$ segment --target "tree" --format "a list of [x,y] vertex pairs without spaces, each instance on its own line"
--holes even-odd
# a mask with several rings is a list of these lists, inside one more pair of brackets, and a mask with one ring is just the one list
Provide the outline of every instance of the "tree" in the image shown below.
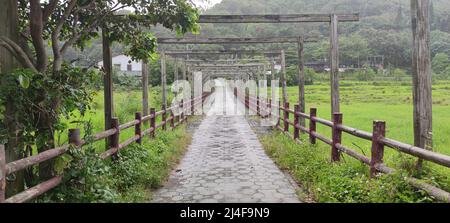
[[[176,30],[179,34],[198,31],[198,12],[189,0],[153,0],[149,1],[127,0],[50,0],[46,1],[36,0],[18,0],[18,8],[21,40],[27,44],[18,45],[16,41],[5,36],[0,36],[0,46],[4,47],[17,59],[24,69],[7,75],[7,84],[2,85],[1,93],[3,98],[8,94],[17,94],[12,112],[20,114],[27,114],[26,118],[22,118],[15,125],[20,126],[24,138],[28,138],[26,144],[35,143],[39,153],[55,147],[54,136],[56,131],[62,129],[59,121],[60,115],[69,115],[74,109],[85,110],[90,96],[86,85],[89,80],[86,71],[67,64],[64,57],[65,53],[72,47],[83,50],[88,42],[98,37],[98,32],[102,29],[110,40],[120,42],[126,45],[126,54],[130,55],[133,59],[148,60],[152,58],[156,47],[156,39],[142,28],[160,24],[169,29]],[[39,177],[44,180],[54,176],[52,161],[43,163],[39,167]],[[133,14],[123,15],[117,15],[123,9],[132,9]],[[51,47],[51,55],[49,55],[47,47]]]
[[432,61],[432,68],[433,72],[437,74],[441,74],[450,64],[449,56],[447,54],[441,53],[439,53],[435,55]]

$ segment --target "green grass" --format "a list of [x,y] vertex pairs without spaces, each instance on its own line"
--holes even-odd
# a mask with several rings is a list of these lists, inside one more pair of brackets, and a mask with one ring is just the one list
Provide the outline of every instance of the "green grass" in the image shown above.
[[300,195],[300,199],[305,201],[312,200],[316,202],[349,203],[402,203],[409,202],[414,203],[435,201],[424,192],[416,189],[406,183],[403,179],[406,173],[400,172],[394,175],[381,175],[376,179],[370,179],[368,176],[368,167],[353,159],[345,157],[341,163],[331,163],[329,160],[329,151],[328,147],[322,144],[314,145],[307,144],[301,145],[295,144],[287,135],[280,133],[274,133],[273,135],[265,136],[260,139],[268,155],[283,169],[289,171],[293,177],[301,186],[304,191]]
[[[413,145],[413,118],[412,89],[409,83],[383,82],[368,82],[342,81],[340,90],[341,100],[341,111],[343,114],[343,123],[348,126],[370,132],[372,131],[372,124],[373,120],[382,120],[386,121],[386,136],[393,139]],[[434,151],[450,156],[450,112],[450,81],[441,81],[433,84],[433,133]],[[318,109],[318,116],[325,119],[330,120],[331,116],[330,93],[329,83],[320,83],[312,86],[306,86],[305,93],[306,108],[306,113],[309,113],[309,108],[313,107]],[[410,156],[400,153],[395,150],[385,147],[385,162],[391,167],[412,171],[415,159]],[[427,162],[426,172],[425,176],[439,178],[439,186],[450,192],[450,169]],[[353,149],[358,152],[370,157],[371,142],[343,133],[343,144]],[[292,109],[294,104],[298,104],[298,87],[288,87],[288,93],[289,101]],[[317,131],[321,134],[331,138],[331,128],[318,124]],[[330,148],[320,143],[329,154]],[[306,140],[307,136],[303,135],[301,139]]]
[[[186,132],[186,125],[181,125],[173,131],[167,131],[157,130],[155,138],[145,137],[142,145],[133,144],[120,151],[116,160],[99,161],[96,157],[89,157],[86,153],[87,164],[94,165],[85,167],[71,163],[64,160],[74,160],[69,156],[61,157],[59,161],[64,166],[58,168],[69,168],[73,166],[80,169],[70,175],[81,176],[80,182],[86,181],[85,185],[81,186],[73,181],[69,181],[46,194],[36,201],[41,202],[120,202],[124,203],[133,202],[147,202],[151,200],[152,190],[161,186],[169,175],[171,170],[181,157],[191,140],[191,135]],[[134,120],[134,113],[142,110],[142,91],[119,91],[114,93],[114,116],[119,118],[121,124]],[[80,128],[84,136],[84,130],[82,122],[90,122],[93,134],[104,131],[104,105],[102,92],[98,92],[93,101],[91,109],[83,116],[76,114],[69,120],[62,120],[70,128]],[[157,112],[161,110],[161,92],[159,87],[151,88],[150,97],[150,107],[156,108]],[[120,143],[134,136],[134,127],[120,132]],[[105,151],[105,140],[101,140],[92,144],[97,154]],[[67,130],[56,135],[58,146],[67,143]],[[143,130],[149,128],[148,124],[144,126]],[[169,95],[170,102],[173,95]],[[156,119],[158,124],[161,118]],[[87,183],[89,178],[91,183]]]

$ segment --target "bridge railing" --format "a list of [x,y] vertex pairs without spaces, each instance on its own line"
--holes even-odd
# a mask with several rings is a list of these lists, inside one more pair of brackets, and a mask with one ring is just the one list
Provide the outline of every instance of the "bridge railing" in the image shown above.
[[[119,125],[119,118],[113,118],[112,123],[112,128],[93,135],[89,143],[93,143],[104,139],[109,138],[108,150],[100,154],[101,159],[105,159],[115,155],[121,150],[133,143],[142,144],[142,139],[146,136],[154,137],[157,129],[167,130],[167,125],[170,125],[170,130],[174,129],[185,122],[188,117],[185,112],[191,110],[192,115],[196,106],[204,101],[209,94],[203,94],[203,95],[185,102],[183,101],[179,104],[161,111],[156,112],[154,108],[150,109],[150,115],[144,116],[139,112],[135,113],[135,120]],[[74,147],[80,149],[88,143],[80,137],[80,129],[70,129],[68,135],[69,139],[69,143],[53,149],[48,150],[44,152],[15,161],[6,163],[5,150],[3,145],[0,145],[0,203],[23,203],[31,200],[60,185],[63,179],[63,175],[59,175],[25,190],[9,198],[5,198],[7,176],[32,166],[58,157],[64,154]],[[134,136],[120,143],[120,132],[131,128],[134,127]],[[176,106],[180,106],[181,114],[177,116],[172,111]],[[150,122],[149,129],[143,130],[143,124]],[[156,124],[158,117],[161,117],[161,122]],[[169,118],[166,117],[169,113]]]
[[[373,132],[368,132],[344,125],[342,122],[343,113],[334,113],[331,121],[317,117],[317,108],[311,108],[309,114],[301,113],[299,105],[294,105],[294,110],[290,109],[289,102],[283,105],[279,104],[272,104],[270,100],[266,102],[268,106],[264,108],[260,107],[262,103],[257,96],[247,96],[238,98],[249,108],[255,108],[258,115],[267,117],[270,113],[271,109],[279,109],[278,122],[275,127],[291,137],[297,142],[302,143],[300,140],[300,133],[308,134],[309,142],[314,145],[318,139],[331,147],[331,160],[335,162],[340,161],[341,153],[345,154],[360,161],[365,164],[370,166],[370,176],[375,177],[377,173],[393,174],[395,170],[389,167],[383,162],[384,148],[388,147],[410,155],[436,164],[445,167],[450,168],[450,156],[428,150],[385,137],[385,121],[373,121]],[[424,190],[430,195],[441,201],[450,202],[450,193],[437,187],[412,177],[408,177],[404,179],[414,187]],[[346,133],[361,139],[371,141],[371,156],[370,158],[342,144],[342,133]],[[317,132],[317,123],[331,128],[331,139]],[[309,126],[305,126],[305,120],[309,120]],[[290,120],[290,115],[293,115],[294,122]],[[290,131],[290,127],[293,127],[293,135]],[[265,109],[265,112],[260,112]]]

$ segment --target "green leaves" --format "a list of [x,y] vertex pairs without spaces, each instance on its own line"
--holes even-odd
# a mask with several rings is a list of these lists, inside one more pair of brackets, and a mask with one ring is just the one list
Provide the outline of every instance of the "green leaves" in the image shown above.
[[26,89],[27,88],[29,87],[30,83],[30,79],[27,77],[23,75],[19,75],[18,79],[21,86]]

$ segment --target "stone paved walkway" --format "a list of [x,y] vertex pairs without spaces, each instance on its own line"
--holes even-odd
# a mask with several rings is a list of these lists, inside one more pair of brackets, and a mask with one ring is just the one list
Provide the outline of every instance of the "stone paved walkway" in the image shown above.
[[172,203],[176,202],[191,203],[295,203],[299,202],[295,193],[295,188],[288,179],[265,153],[255,134],[250,127],[244,116],[207,116],[202,122],[194,134],[192,144],[176,171],[172,173],[166,186],[155,192],[153,203]]
[[233,98],[232,91],[228,88],[224,89],[220,83],[213,95],[209,100],[213,103],[206,116],[195,131],[192,143],[177,169],[171,175],[166,185],[155,193],[153,203],[172,203],[176,202],[191,203],[295,203],[299,202],[295,192],[295,186],[288,177],[283,174],[269,157],[265,153],[255,133],[244,116],[239,114],[245,114],[244,105]]

